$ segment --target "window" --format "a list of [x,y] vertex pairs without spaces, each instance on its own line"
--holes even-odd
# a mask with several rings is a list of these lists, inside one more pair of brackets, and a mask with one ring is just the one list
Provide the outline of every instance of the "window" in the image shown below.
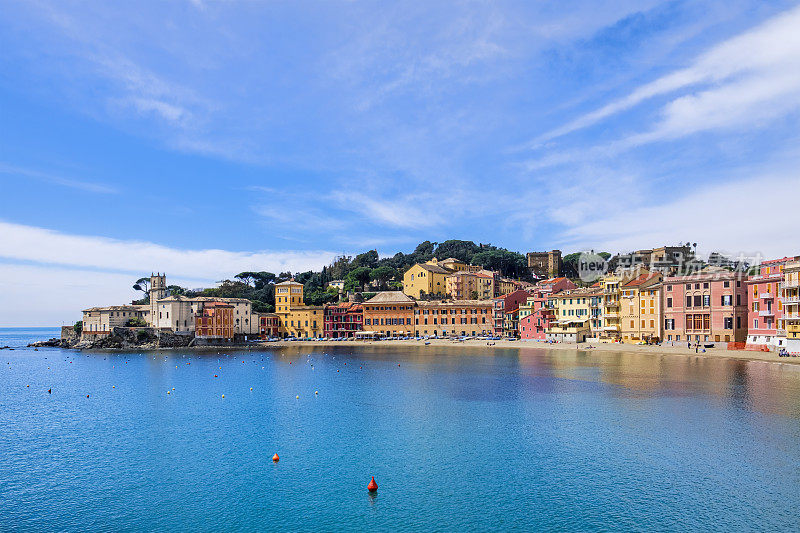
[[703,295],[703,307],[710,307],[710,295]]
[[725,288],[729,288],[730,286],[730,282],[728,281],[724,281],[723,286]]
[[[672,297],[668,297],[666,302],[666,306],[669,308],[673,307],[672,306]],[[652,302],[651,303],[652,305]]]
[[690,296],[686,296],[686,307],[691,307],[692,305],[692,297]]
[[724,320],[724,329],[733,329],[733,318],[731,317],[725,317]]
[[701,307],[702,305],[702,296],[698,295],[695,295],[694,298],[694,306],[697,307]]
[[736,319],[736,325],[737,329],[740,328],[741,328],[741,316],[737,316]]
[[672,285],[667,285],[666,290],[669,292],[673,291],[672,290]]

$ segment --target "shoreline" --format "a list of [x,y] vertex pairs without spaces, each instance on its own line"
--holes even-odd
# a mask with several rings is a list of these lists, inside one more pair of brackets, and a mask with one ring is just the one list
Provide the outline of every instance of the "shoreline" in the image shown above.
[[490,349],[530,349],[595,352],[617,352],[650,355],[669,355],[687,357],[705,357],[715,359],[731,359],[800,365],[800,357],[779,357],[777,352],[763,352],[740,350],[728,350],[724,348],[711,348],[697,352],[684,346],[646,345],[639,345],[620,343],[602,343],[598,344],[582,343],[578,344],[568,343],[559,343],[551,344],[539,341],[518,340],[514,341],[503,340],[491,341],[491,346],[484,340],[473,340],[457,341],[445,339],[430,339],[426,340],[377,340],[315,341],[293,341],[263,342],[256,345],[260,347],[271,348],[289,347],[294,345],[319,347],[330,346],[367,346],[384,347],[401,346],[462,348],[464,347]]
[[[702,357],[712,359],[731,359],[749,361],[757,361],[782,364],[800,365],[800,357],[779,357],[777,352],[767,352],[740,350],[728,350],[724,348],[710,348],[703,352],[688,348],[683,345],[640,345],[620,343],[579,343],[548,343],[540,341],[524,340],[511,341],[507,340],[488,341],[484,340],[471,340],[430,339],[426,340],[354,340],[332,341],[267,341],[242,344],[191,346],[167,346],[159,347],[145,346],[88,348],[59,347],[63,349],[82,351],[113,352],[183,350],[203,352],[204,351],[270,349],[277,349],[308,346],[315,347],[357,346],[386,347],[478,348],[485,349],[531,349],[582,352],[611,352],[650,355],[667,355],[687,357]],[[38,348],[52,348],[57,346],[38,345]],[[24,349],[23,346],[11,349]]]

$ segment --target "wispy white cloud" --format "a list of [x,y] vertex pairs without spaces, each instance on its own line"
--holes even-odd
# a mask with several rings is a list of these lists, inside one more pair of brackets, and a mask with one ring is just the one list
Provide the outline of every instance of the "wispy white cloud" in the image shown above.
[[102,271],[137,273],[156,271],[164,271],[175,276],[213,282],[233,275],[244,270],[291,271],[295,272],[319,268],[328,263],[336,254],[325,251],[276,251],[240,252],[217,249],[193,250],[171,248],[150,242],[113,239],[94,236],[72,235],[37,227],[0,222],[0,257],[12,260],[96,269]]
[[796,212],[786,203],[771,198],[765,203],[763,199],[766,191],[777,193],[800,190],[800,175],[792,170],[773,174],[759,175],[735,181],[698,186],[680,195],[666,195],[666,201],[654,203],[642,199],[629,203],[617,204],[604,212],[593,211],[591,216],[575,221],[558,238],[562,246],[578,249],[601,249],[613,251],[626,251],[664,244],[687,241],[700,243],[699,250],[706,253],[717,250],[724,250],[734,255],[759,253],[766,257],[780,257],[800,254],[800,243],[796,237]]
[[88,192],[106,194],[114,194],[119,192],[116,188],[109,185],[92,182],[73,179],[36,170],[17,166],[0,163],[0,174],[4,174],[9,176],[29,178],[70,188],[81,190]]
[[[560,127],[543,134],[534,140],[534,145],[586,128],[650,99],[702,84],[716,84],[713,88],[702,91],[699,95],[681,96],[666,107],[666,117],[662,126],[638,141],[654,140],[683,131],[687,133],[697,131],[699,125],[710,116],[715,121],[706,128],[726,126],[759,118],[770,112],[762,112],[753,117],[745,111],[753,111],[759,106],[781,105],[775,114],[789,106],[782,98],[791,97],[791,108],[800,105],[798,89],[800,64],[800,10],[799,5],[761,24],[755,28],[715,46],[697,58],[689,67],[678,70],[637,88],[625,97],[615,100]],[[745,110],[734,109],[737,101],[746,105]],[[683,127],[687,121],[694,122],[694,127]],[[736,113],[723,120],[723,114]]]

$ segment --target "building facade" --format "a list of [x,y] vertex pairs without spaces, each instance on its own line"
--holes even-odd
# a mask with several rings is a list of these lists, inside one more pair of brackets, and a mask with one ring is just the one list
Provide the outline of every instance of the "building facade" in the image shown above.
[[278,338],[280,334],[280,320],[277,314],[273,313],[254,313],[257,317],[259,326],[258,333],[259,337],[263,340],[274,338]]
[[745,342],[747,337],[747,295],[746,276],[741,272],[734,272],[716,267],[708,267],[700,272],[687,276],[665,277],[663,281],[664,317],[664,340],[690,343],[707,342]]
[[486,300],[496,296],[496,282],[500,277],[494,272],[483,270],[475,272],[470,272],[462,271],[451,274],[446,277],[446,293],[452,298],[456,300],[468,300],[473,299]]
[[82,311],[82,336],[96,338],[109,335],[114,327],[125,327],[128,321],[135,318],[147,321],[151,308],[147,305],[122,305],[120,306],[93,307]]
[[800,354],[800,260],[794,260],[786,263],[784,267],[784,275],[782,301],[783,307],[783,321],[786,338],[786,350],[793,354]]
[[662,274],[644,271],[638,276],[622,284],[620,298],[620,331],[622,341],[626,343],[658,343],[663,337],[662,295]]
[[493,329],[492,311],[493,307],[492,302],[487,300],[458,300],[454,301],[428,302],[421,301],[414,304],[414,331],[416,336],[442,336],[446,337],[465,336],[492,335]]
[[299,338],[314,338],[321,337],[323,333],[324,311],[323,306],[309,306],[305,304],[304,299],[303,285],[293,280],[289,280],[275,285],[275,302],[276,314],[279,319],[279,336]]
[[509,294],[492,299],[493,305],[493,332],[494,336],[500,336],[519,337],[519,306],[525,303],[530,295],[528,291],[519,289]]
[[371,332],[380,337],[402,337],[414,335],[413,319],[414,315],[414,300],[402,292],[398,291],[382,291],[363,303],[363,332]]
[[563,271],[563,264],[560,250],[554,250],[547,252],[530,252],[526,255],[528,268],[534,277],[538,279],[544,279],[555,278],[561,276]]
[[781,297],[784,290],[784,268],[786,264],[794,260],[794,258],[786,258],[764,261],[760,264],[758,274],[752,276],[746,281],[748,298],[748,331],[747,344],[779,348],[784,347],[786,339],[786,333],[783,315],[783,301]]
[[419,299],[424,295],[445,295],[447,290],[446,278],[454,272],[432,262],[415,264],[405,272],[403,279],[403,293],[415,299]]
[[324,309],[324,336],[328,338],[354,338],[357,331],[363,331],[364,314],[362,305],[354,302],[345,302],[345,303],[326,305]]
[[220,342],[231,341],[234,336],[234,305],[220,301],[208,300],[199,303],[194,317],[195,321],[194,331],[196,339],[211,343],[216,342]]
[[575,284],[565,277],[559,277],[541,281],[529,290],[530,294],[525,303],[519,306],[518,326],[520,338],[528,340],[546,340],[546,330],[554,316],[554,310],[548,306],[548,297],[563,290],[568,290],[576,288]]

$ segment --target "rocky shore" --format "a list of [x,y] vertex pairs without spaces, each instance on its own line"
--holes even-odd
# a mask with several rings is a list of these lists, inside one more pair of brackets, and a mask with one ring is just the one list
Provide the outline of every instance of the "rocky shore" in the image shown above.
[[114,327],[109,335],[96,338],[82,338],[76,335],[62,335],[62,338],[53,338],[48,340],[35,342],[27,345],[34,348],[47,347],[78,349],[149,349],[190,347],[194,345],[194,336],[179,335],[150,328],[136,328]]

